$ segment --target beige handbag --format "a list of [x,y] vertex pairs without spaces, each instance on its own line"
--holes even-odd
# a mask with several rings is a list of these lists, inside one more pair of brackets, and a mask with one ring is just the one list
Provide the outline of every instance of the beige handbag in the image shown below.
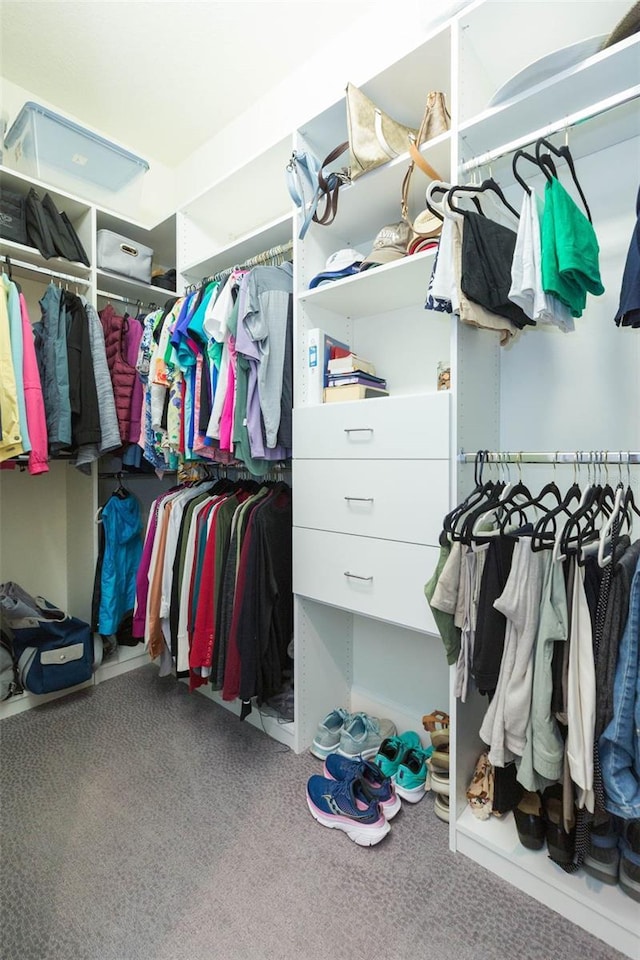
[[409,149],[411,160],[403,181],[401,210],[403,219],[419,237],[436,237],[441,232],[442,222],[427,208],[420,213],[413,222],[409,214],[409,190],[413,171],[416,165],[432,180],[442,180],[441,176],[424,158],[420,152],[419,147],[430,139],[449,129],[450,119],[443,93],[431,92],[428,97],[423,120],[415,138],[410,140]]
[[350,83],[346,87],[347,116],[350,154],[350,174],[352,182],[363,174],[408,151],[412,142],[417,140],[419,144],[449,129],[449,118],[443,93],[430,93],[420,130],[406,126],[394,120],[376,106],[359,88]]
[[418,131],[398,123],[377,107],[359,88],[349,83],[346,89],[347,116],[350,156],[350,174],[352,182],[365,173],[385,163],[409,149],[409,138],[417,136]]

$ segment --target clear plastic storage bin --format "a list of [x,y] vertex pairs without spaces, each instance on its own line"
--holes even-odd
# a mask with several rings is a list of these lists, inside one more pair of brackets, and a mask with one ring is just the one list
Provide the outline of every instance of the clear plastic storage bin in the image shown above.
[[34,102],[26,102],[5,136],[5,163],[33,178],[80,196],[99,205],[124,211],[139,203],[143,175],[150,167],[146,161],[123,149],[96,134]]

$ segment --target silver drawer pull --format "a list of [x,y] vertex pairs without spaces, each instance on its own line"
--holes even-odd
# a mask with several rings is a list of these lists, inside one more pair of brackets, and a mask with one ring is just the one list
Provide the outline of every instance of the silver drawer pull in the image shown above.
[[344,500],[347,501],[370,502],[371,503],[375,502],[373,497],[356,497],[344,496]]
[[345,577],[357,579],[364,581],[373,581],[373,576],[366,577],[358,575],[345,571],[344,574]]
[[355,432],[368,432],[372,433],[374,432],[373,428],[367,427],[363,427],[359,428],[344,428],[344,432],[348,434]]

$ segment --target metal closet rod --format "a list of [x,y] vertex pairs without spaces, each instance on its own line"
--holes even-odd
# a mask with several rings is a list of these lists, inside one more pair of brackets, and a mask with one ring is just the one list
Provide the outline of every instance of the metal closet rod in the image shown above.
[[55,271],[19,260],[17,260],[12,257],[5,257],[6,264],[9,269],[14,267],[34,273],[42,274],[68,282],[86,287],[90,286],[90,281],[85,279]]
[[456,457],[460,463],[472,463],[483,453],[485,463],[560,463],[596,465],[601,464],[635,464],[640,463],[640,451],[581,450],[566,452],[561,451],[547,452],[505,451],[490,451],[482,450],[474,453],[462,452]]
[[197,283],[189,284],[186,288],[186,293],[192,292],[213,281],[226,279],[234,270],[246,270],[256,266],[268,264],[271,261],[279,260],[293,249],[293,241],[287,241],[285,244],[275,246],[267,250],[248,259],[244,263],[234,265],[223,270],[210,277],[207,277]]
[[[553,134],[566,131],[570,128],[589,120],[594,119],[609,111],[640,97],[640,85],[636,85],[586,108],[569,115],[553,123],[471,159],[460,166],[460,172],[466,172],[471,171],[527,146],[542,138],[547,138]],[[461,135],[464,139],[464,130]]]

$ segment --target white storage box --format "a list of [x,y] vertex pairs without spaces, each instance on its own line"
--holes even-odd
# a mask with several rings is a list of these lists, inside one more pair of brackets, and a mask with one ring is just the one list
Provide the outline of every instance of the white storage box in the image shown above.
[[34,102],[26,102],[7,132],[4,141],[6,153],[4,161],[27,175],[107,207],[125,210],[139,202],[143,175],[150,168],[147,162],[92,132]]
[[106,229],[97,230],[97,267],[147,284],[151,282],[153,251],[152,249]]

